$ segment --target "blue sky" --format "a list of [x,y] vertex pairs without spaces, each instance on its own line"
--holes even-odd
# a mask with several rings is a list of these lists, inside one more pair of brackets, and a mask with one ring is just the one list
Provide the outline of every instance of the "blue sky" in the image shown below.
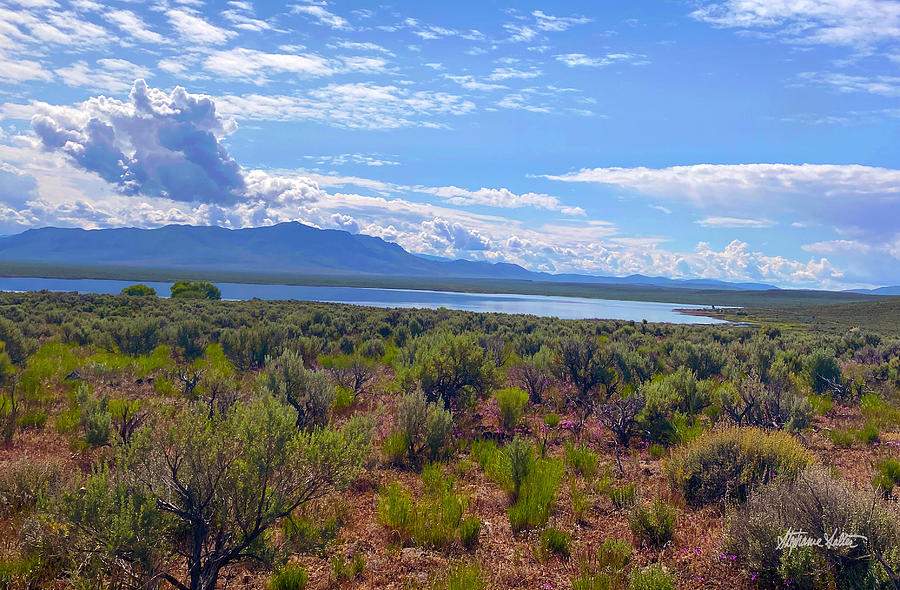
[[49,225],[93,228],[183,223],[246,227],[293,220],[379,236],[423,254],[514,262],[534,270],[762,281],[785,286],[840,288],[900,283],[900,2],[885,0],[689,0],[609,2],[329,2],[0,0],[0,234]]

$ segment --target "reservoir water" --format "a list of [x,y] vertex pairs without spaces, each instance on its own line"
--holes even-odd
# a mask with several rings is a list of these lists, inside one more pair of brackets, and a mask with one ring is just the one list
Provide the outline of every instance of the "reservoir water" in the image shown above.
[[[628,301],[541,295],[468,293],[421,290],[257,284],[215,283],[222,293],[223,299],[236,300],[260,299],[329,302],[388,308],[445,308],[464,311],[527,314],[568,319],[610,319],[691,324],[715,324],[724,322],[715,318],[683,314],[675,309],[701,309],[705,306],[657,302]],[[42,290],[85,293],[116,294],[135,281],[91,279],[68,279],[0,277],[0,291],[35,291]],[[144,282],[162,296],[168,295],[172,283]]]

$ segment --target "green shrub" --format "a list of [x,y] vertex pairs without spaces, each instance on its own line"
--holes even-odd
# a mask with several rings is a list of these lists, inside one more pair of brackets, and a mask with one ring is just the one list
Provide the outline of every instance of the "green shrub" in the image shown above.
[[108,398],[99,399],[91,393],[90,389],[86,383],[81,383],[77,392],[77,399],[81,409],[79,422],[84,434],[86,443],[96,447],[108,444],[110,440],[110,431],[112,424],[112,417],[108,410]]
[[816,415],[823,416],[833,410],[834,404],[830,396],[814,394],[810,394],[807,399]]
[[666,470],[673,488],[681,492],[689,505],[696,506],[728,499],[743,503],[754,487],[764,484],[773,478],[791,479],[804,468],[817,461],[815,456],[787,433],[779,431],[769,432],[754,428],[733,428],[705,434],[690,444],[674,452],[667,465]]
[[840,382],[841,374],[841,369],[833,349],[818,349],[804,359],[804,367],[808,381],[815,393],[820,394],[830,390],[833,383]]
[[485,577],[480,567],[476,564],[469,565],[465,564],[461,564],[451,568],[448,573],[433,580],[429,586],[430,590],[484,590],[486,587]]
[[599,455],[591,450],[586,446],[580,445],[576,445],[571,442],[567,442],[566,447],[566,464],[574,469],[580,475],[588,479],[592,478],[596,475],[598,468]]
[[890,496],[894,487],[900,483],[900,461],[895,458],[889,458],[882,461],[876,465],[876,474],[873,483],[874,488],[881,490],[886,497]]
[[390,442],[389,450],[394,453],[402,440],[406,445],[403,463],[411,467],[419,467],[426,461],[434,461],[442,459],[447,453],[451,440],[453,421],[452,413],[445,409],[441,403],[429,403],[420,389],[402,395],[395,409],[396,438]]
[[312,428],[324,426],[328,421],[329,410],[333,407],[336,394],[334,387],[329,383],[323,371],[309,371],[305,366],[301,355],[288,349],[276,358],[266,357],[266,371],[263,378],[264,388],[269,394],[291,406],[296,411],[296,424],[298,428]]
[[79,427],[81,410],[76,404],[68,410],[61,412],[55,420],[54,425],[57,432],[62,435],[67,435],[73,432]]
[[635,504],[637,493],[636,484],[632,482],[617,486],[613,486],[609,492],[610,498],[615,508],[620,509],[631,507]]
[[281,528],[283,537],[292,552],[301,554],[311,553],[323,556],[329,544],[336,540],[340,530],[346,522],[346,506],[341,503],[333,504],[332,512],[324,511],[320,508],[306,510],[304,514],[292,516],[284,520]]
[[336,409],[345,409],[350,407],[354,402],[356,398],[356,395],[353,391],[342,386],[337,386],[335,389],[336,393],[333,406]]
[[307,587],[308,581],[308,574],[302,566],[295,564],[288,564],[279,570],[270,578],[269,585],[269,590],[303,590]]
[[533,466],[522,482],[517,499],[514,505],[507,510],[512,530],[517,533],[522,530],[544,526],[547,522],[553,510],[555,503],[559,484],[564,471],[564,463],[554,460],[540,459],[535,461]]
[[662,445],[654,443],[650,445],[648,451],[651,456],[657,459],[663,459],[666,455],[666,448]]
[[855,436],[850,431],[834,429],[828,431],[828,435],[832,443],[838,448],[848,448],[851,446]]
[[569,560],[571,553],[570,547],[571,541],[571,535],[558,529],[552,528],[547,528],[540,534],[540,544],[541,548],[544,553],[552,553]]
[[459,530],[461,543],[465,549],[472,549],[478,541],[480,534],[482,523],[480,519],[474,516],[471,516],[464,519],[460,524]]
[[454,334],[443,332],[436,332],[420,336],[414,342],[414,360],[407,370],[410,377],[419,383],[428,401],[433,403],[442,400],[444,404],[454,408],[464,408],[471,404],[474,399],[485,395],[495,383],[495,367],[478,343],[476,334]]
[[658,498],[653,500],[649,507],[641,503],[636,504],[631,511],[629,518],[629,524],[632,532],[636,539],[656,547],[661,547],[668,543],[673,537],[677,512],[675,508]]
[[523,418],[529,398],[526,392],[518,388],[505,388],[495,392],[494,396],[496,400],[500,414],[500,422],[503,429],[508,432],[512,432]]
[[856,437],[862,443],[871,445],[880,441],[880,433],[878,428],[872,422],[868,422],[864,427],[854,432]]
[[629,578],[629,590],[675,590],[675,585],[674,576],[667,571],[666,568],[659,563],[655,563],[639,570],[633,570]]
[[150,354],[159,344],[161,330],[159,322],[155,320],[143,319],[126,320],[118,319],[109,326],[109,334],[119,351],[123,354],[133,357]]
[[191,281],[181,280],[175,282],[170,289],[170,297],[174,299],[180,298],[193,299],[198,299],[221,300],[221,291],[214,285],[207,281]]
[[[756,574],[758,583],[764,587],[783,587],[788,579],[792,588],[891,588],[882,561],[895,571],[900,565],[900,512],[894,502],[879,501],[870,494],[835,478],[825,469],[813,467],[801,472],[794,481],[779,479],[756,489],[729,522],[726,538],[726,551],[738,556],[747,570]],[[787,550],[779,549],[779,541],[788,529],[807,531],[810,537],[819,538],[835,534],[862,535],[866,540],[856,539],[851,545],[827,547],[804,547]]]
[[46,494],[52,497],[59,493],[70,483],[74,480],[74,474],[66,473],[59,463],[46,461],[37,461],[29,457],[25,457],[13,461],[4,463],[0,469],[0,517],[29,513],[35,509],[41,496]]
[[142,283],[138,283],[126,287],[121,290],[120,294],[128,296],[156,296],[157,294],[155,289]]
[[382,453],[387,464],[402,465],[407,461],[408,444],[406,435],[402,432],[398,431],[394,431],[385,438],[382,443]]
[[24,413],[18,417],[18,424],[21,429],[40,428],[45,424],[48,419],[48,416],[46,412],[39,410],[32,410]]

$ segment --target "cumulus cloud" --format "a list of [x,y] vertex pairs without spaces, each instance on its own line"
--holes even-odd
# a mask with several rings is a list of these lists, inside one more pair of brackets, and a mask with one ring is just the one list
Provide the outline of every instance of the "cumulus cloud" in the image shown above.
[[181,201],[234,202],[244,189],[244,179],[240,168],[218,141],[233,129],[233,123],[219,116],[212,101],[207,97],[189,94],[179,86],[169,94],[148,87],[142,79],[134,83],[128,103],[103,97],[94,98],[73,107],[39,106],[31,121],[32,128],[46,150],[62,152],[81,167],[116,185],[123,194],[159,196]]
[[489,239],[477,231],[469,229],[459,223],[438,218],[433,220],[423,222],[421,226],[423,231],[422,238],[428,241],[435,250],[442,250],[448,254],[460,251],[481,251],[488,250],[491,245]]
[[[675,200],[711,214],[699,222],[704,226],[723,227],[764,228],[779,222],[798,228],[815,225],[834,228],[846,240],[867,244],[873,251],[886,251],[897,233],[896,211],[900,208],[900,170],[858,165],[767,164],[721,165],[703,164],[656,169],[646,168],[603,168],[587,169],[546,178],[568,182],[587,182],[630,191],[646,198]],[[821,243],[808,248],[810,252],[829,253]]]

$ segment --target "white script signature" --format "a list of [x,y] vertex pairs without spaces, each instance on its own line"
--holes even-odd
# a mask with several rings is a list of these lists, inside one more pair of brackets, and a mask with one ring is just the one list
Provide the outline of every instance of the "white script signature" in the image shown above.
[[863,535],[851,534],[840,532],[836,529],[829,535],[824,535],[819,538],[813,537],[803,530],[794,530],[790,527],[785,533],[778,538],[777,549],[787,549],[789,555],[794,548],[811,547],[816,547],[829,549],[846,548],[857,548],[859,540],[867,541],[867,537]]

